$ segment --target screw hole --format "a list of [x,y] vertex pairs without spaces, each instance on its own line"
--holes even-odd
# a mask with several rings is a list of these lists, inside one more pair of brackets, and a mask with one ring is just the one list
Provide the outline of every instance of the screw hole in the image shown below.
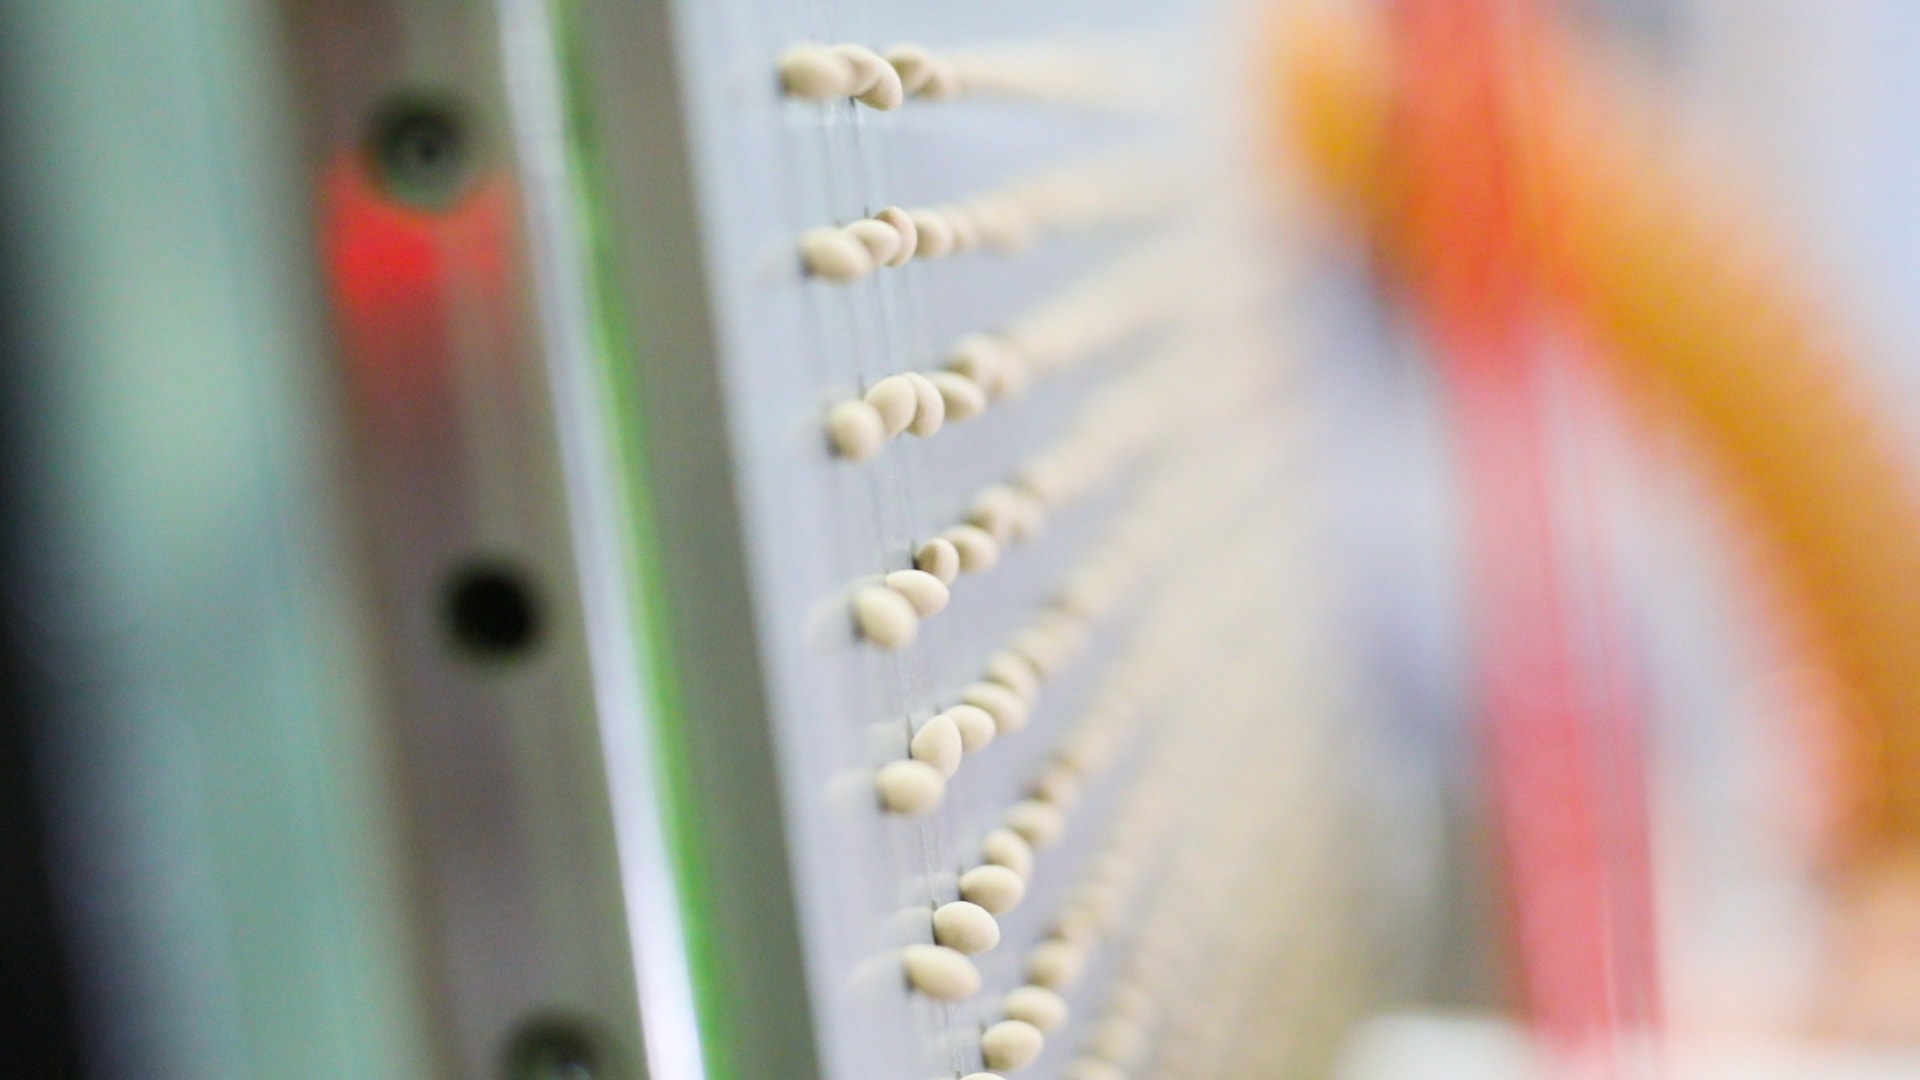
[[468,650],[485,655],[501,657],[525,651],[533,645],[538,633],[538,614],[531,590],[521,574],[508,567],[499,565],[477,565],[455,574],[447,593],[447,616],[453,638]]
[[427,209],[441,209],[456,201],[466,188],[474,158],[471,134],[461,111],[445,101],[416,97],[397,100],[382,108],[376,117],[371,142],[371,154],[383,187],[394,200]]
[[507,1057],[507,1077],[511,1080],[607,1080],[611,1075],[594,1039],[578,1028],[563,1021],[541,1020],[526,1026],[514,1039]]

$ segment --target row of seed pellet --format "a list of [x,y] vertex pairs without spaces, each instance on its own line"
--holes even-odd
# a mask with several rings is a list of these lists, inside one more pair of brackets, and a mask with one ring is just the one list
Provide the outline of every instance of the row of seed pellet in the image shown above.
[[984,50],[937,50],[904,42],[879,51],[856,43],[795,45],[782,54],[777,65],[782,85],[788,96],[814,100],[851,99],[885,112],[899,107],[908,99],[940,101],[971,97],[1059,103],[1110,108],[1138,108],[1158,99],[1150,91],[1156,67],[1152,48],[1071,48],[1056,46],[1030,46]]
[[1084,405],[1078,422],[1057,443],[1018,468],[1008,482],[991,484],[970,499],[965,519],[916,550],[914,568],[887,573],[879,583],[853,592],[852,615],[860,637],[882,648],[899,648],[913,641],[920,621],[946,609],[950,591],[961,573],[982,574],[996,566],[1004,549],[1036,540],[1044,528],[1046,519],[1088,493],[1108,487],[1153,450],[1212,424],[1276,378],[1276,366],[1259,362],[1251,353],[1217,353],[1208,378],[1192,377],[1198,359],[1187,341],[1166,350],[1120,382],[1100,390]]
[[[1205,526],[1210,520],[1208,506],[1246,498],[1250,484],[1270,471],[1271,463],[1260,459],[1258,453],[1280,454],[1285,438],[1271,431],[1226,426],[1207,435],[1154,469],[1144,481],[1130,508],[1119,511],[1108,530],[1108,537],[1079,555],[1053,600],[1008,641],[1006,648],[988,658],[983,683],[962,697],[993,712],[997,723],[1010,732],[1024,726],[1026,709],[1039,684],[1052,677],[1085,642],[1088,624],[1110,612],[1182,530]],[[1020,701],[1006,706],[982,684],[1000,684]],[[1247,453],[1241,460],[1228,457],[1236,452]]]
[[[1033,981],[1005,995],[1001,1005],[1002,1019],[987,1026],[982,1037],[983,1057],[989,1067],[1006,1073],[1025,1067],[1044,1047],[1046,1034],[1066,1021],[1066,1004],[1060,993],[1078,974],[1080,957],[1073,949],[1043,944],[1029,956],[1028,967]],[[1018,811],[1045,805],[1051,812],[1047,835],[1035,838],[1050,841],[1057,836],[1060,809],[1036,800],[1027,800],[1009,809],[1009,824],[993,831],[983,847],[1003,862],[985,862],[968,875],[1031,876],[1035,871],[1034,844],[1028,840],[1036,827]]]
[[[1109,613],[1186,531],[1207,527],[1225,511],[1244,502],[1259,479],[1269,475],[1280,448],[1271,432],[1228,429],[1171,460],[1145,487],[1133,507],[1118,516],[1107,539],[1082,557],[1083,572],[1070,579],[1057,601],[1041,609],[1000,651],[988,656],[982,678],[962,690],[959,703],[928,720],[912,735],[908,758],[885,765],[876,774],[876,794],[887,811],[915,817],[939,807],[948,781],[959,769],[964,755],[1023,729],[1041,688],[1086,648],[1094,622]],[[1007,824],[1041,847],[1057,836],[1048,806],[1016,807]],[[856,593],[856,613],[864,619],[873,613],[858,602],[874,588],[906,595],[890,586],[870,586]]]
[[[960,890],[964,914],[969,932],[955,931],[955,940],[939,943],[947,948],[916,947],[904,957],[908,979],[919,991],[937,996],[971,997],[979,986],[978,974],[963,955],[1000,941],[997,926],[990,934],[975,909],[989,916],[1003,914],[1018,904],[1039,855],[1059,840],[1078,791],[1078,776],[1067,775],[1071,769],[1096,772],[1102,763],[1101,740],[1108,746],[1119,736],[1105,726],[1089,723],[1079,739],[1070,741],[1059,768],[1039,777],[1032,795],[1008,807],[1002,825],[989,832],[982,844],[982,862],[960,876]],[[1168,632],[1178,640],[1193,620],[1175,614],[1141,652],[1144,657],[1113,690],[1121,697],[1151,697],[1155,679],[1164,679],[1186,662],[1184,652],[1164,649]],[[1039,1050],[1041,1030],[1032,1017],[1011,1016],[987,1029],[982,1045],[990,1067],[1006,1070],[1017,1068]],[[1223,520],[1218,514],[1201,517],[1202,526]],[[1063,963],[1069,950],[1062,947],[1054,950]],[[1221,506],[1237,505],[1241,500],[1221,499]],[[1028,994],[1027,998],[1044,1001],[1044,995]],[[1038,963],[1046,966],[1044,949]]]
[[[903,960],[909,985],[934,996],[972,998],[980,989],[979,973],[966,959],[968,953],[1000,942],[998,923],[988,932],[985,917],[999,916],[1018,905],[1041,854],[1060,840],[1083,777],[1104,767],[1125,737],[1116,720],[1082,726],[1066,742],[1055,765],[1036,779],[1031,795],[1008,807],[1001,823],[982,844],[982,862],[961,875],[953,922],[967,922],[934,946],[915,947]],[[1179,456],[1162,481],[1152,485],[1155,501],[1121,517],[1121,529],[1108,548],[1122,555],[1136,578],[1146,575],[1187,540],[1219,530],[1271,476],[1282,447],[1270,431],[1258,428],[1212,439]],[[1076,978],[1084,959],[1084,944],[1065,939],[1042,943],[1028,959],[1031,991],[1014,997],[1015,1010],[981,1032],[981,1053],[989,1068],[1010,1073],[1030,1063],[1044,1048],[1048,995]],[[1115,692],[1120,699],[1152,697],[1155,680],[1198,665],[1216,610],[1181,600],[1156,624],[1162,636],[1144,649],[1160,661],[1145,660]],[[1027,630],[1015,635],[1014,668],[1038,684],[1073,657],[1073,642],[1085,640],[1080,615],[1050,608]],[[1019,699],[1012,685],[985,684],[994,692],[975,699],[983,705],[1000,707],[996,728],[1014,708],[1023,714],[1032,701]],[[1093,920],[1113,918],[1112,910],[1099,914],[1110,891],[1077,898]],[[1194,589],[1191,575],[1170,594],[1177,598]],[[1164,808],[1167,796],[1155,794],[1145,805]],[[1256,536],[1255,554],[1270,550],[1264,538]],[[1204,564],[1233,575],[1234,565]]]
[[902,267],[915,260],[932,260],[982,250],[1017,254],[1043,235],[1143,222],[1166,215],[1179,189],[1164,168],[1131,162],[1102,161],[1071,170],[1062,170],[952,203],[916,209],[889,206],[867,217],[846,224],[817,226],[802,233],[797,244],[806,272],[828,281],[849,282],[863,279],[882,267]]
[[887,440],[908,432],[924,438],[938,433],[948,423],[972,420],[999,402],[1019,399],[1033,379],[1059,374],[1122,343],[1199,312],[1217,313],[1222,297],[1244,297],[1246,274],[1207,263],[1204,251],[1186,240],[1161,240],[1078,283],[1001,330],[970,333],[954,343],[941,370],[903,373],[881,379],[862,395],[838,403],[827,412],[826,432],[838,455],[857,462],[874,456]]
[[[1176,188],[1157,164],[1105,160],[1048,171],[960,201],[911,209],[886,207],[859,221],[815,227],[799,238],[801,264],[816,279],[851,283],[879,271],[982,249],[1013,255],[1047,234],[1147,222],[1166,213]],[[929,439],[949,425],[973,420],[995,402],[1019,397],[1029,379],[1027,361],[998,340],[981,336],[958,342],[944,367],[886,378],[829,410],[826,425],[830,443],[845,460],[870,458],[885,441],[906,434]],[[917,547],[913,566],[892,571],[852,591],[853,617],[865,639],[898,647],[914,637],[920,622],[944,610],[958,577],[991,569],[1007,544],[1036,538],[1043,506],[1036,500],[1003,485],[978,493],[966,518]],[[791,95],[822,100],[847,97],[883,111],[909,98],[1065,91],[1064,82],[1010,60],[975,62],[962,55],[903,47],[881,56],[857,45],[790,49],[780,60],[781,79]],[[895,815],[921,815],[936,808],[961,757],[1022,726],[1035,677],[1027,661],[1007,652],[987,662],[985,677],[963,689],[952,706],[911,732],[908,757],[882,766],[873,781],[879,805]],[[975,995],[980,977],[969,957],[999,945],[998,913],[1018,904],[1025,879],[997,863],[960,875],[955,896],[934,904],[929,913],[930,941],[906,946],[900,957],[906,987],[937,1001],[962,1002]],[[968,1033],[965,1009],[945,1014],[990,1068],[1022,1063],[1021,1031],[1003,1024]],[[1125,323],[1131,311],[1158,296],[1137,282],[1108,287],[1110,322]],[[1007,828],[989,847],[1015,866],[1033,858],[1026,838]],[[1131,323],[1117,331],[1090,324],[1082,330],[1089,351],[1126,337]],[[1084,294],[1077,298],[1076,317],[1099,316]]]
[[[1288,642],[1249,624],[1236,635],[1244,652],[1224,659],[1200,693],[1169,721],[1183,724],[1182,747],[1171,747],[1168,773],[1180,795],[1154,810],[1205,823],[1204,830],[1174,825],[1182,840],[1165,865],[1167,883],[1140,927],[1126,970],[1109,996],[1108,1015],[1085,1039],[1066,1075],[1098,1080],[1116,1076],[1212,1077],[1273,1074],[1238,1070],[1235,1061],[1297,1060],[1308,1041],[1286,1015],[1261,1011],[1249,1003],[1292,1003],[1276,992],[1275,979],[1306,975],[1283,968],[1284,961],[1315,962],[1306,950],[1285,947],[1287,941],[1336,938],[1341,913],[1282,906],[1283,891],[1307,866],[1321,876],[1338,863],[1331,844],[1311,844],[1288,803],[1267,798],[1269,814],[1234,813],[1236,808],[1275,789],[1274,763],[1303,760],[1299,726],[1276,723],[1269,710],[1274,684],[1248,662],[1284,656]],[[1306,710],[1314,708],[1313,695],[1296,693],[1291,699]],[[1135,1006],[1144,1000],[1157,1006],[1144,1015]],[[1242,565],[1240,572],[1258,571],[1259,560]],[[1274,1045],[1284,1039],[1300,1039],[1297,1045]]]
[[[1130,951],[1096,1021],[1083,1030],[1066,1075],[1094,1078],[1138,1075],[1163,1035],[1161,1020],[1201,1001],[1203,1022],[1219,1024],[1222,1011],[1215,986],[1181,988],[1173,972],[1194,963],[1213,972],[1213,984],[1249,950],[1251,940],[1235,940],[1225,929],[1244,925],[1257,908],[1249,905],[1248,882],[1275,872],[1250,839],[1261,830],[1263,817],[1233,811],[1259,795],[1260,773],[1243,761],[1271,762],[1259,753],[1275,726],[1261,708],[1274,689],[1261,663],[1277,643],[1258,629],[1270,622],[1265,593],[1253,588],[1238,603],[1224,597],[1186,632],[1200,641],[1187,702],[1176,702],[1163,722],[1178,726],[1179,738],[1148,759],[1133,798],[1113,820],[1108,857],[1092,864],[1089,883],[1062,907],[1050,936],[1035,953],[1080,952],[1109,943],[1129,947],[1112,911],[1137,883],[1143,860],[1159,861],[1158,887],[1142,899],[1148,909],[1134,921]],[[1271,551],[1267,543],[1256,543],[1221,561],[1217,569],[1244,583],[1257,582]],[[1034,967],[1029,974],[1046,975],[1046,967]]]
[[[1114,813],[1107,850],[1089,863],[1082,880],[1055,915],[1050,935],[1027,951],[1024,984],[1007,992],[1002,1000],[1003,1024],[1025,1025],[1042,1037],[1025,1041],[1037,1055],[1048,1033],[1066,1024],[1070,1000],[1089,965],[1091,954],[1119,931],[1145,879],[1140,870],[1184,819],[1173,807],[1182,771],[1147,767]],[[1214,669],[1221,649],[1217,629],[1236,625],[1232,609],[1250,606],[1246,592],[1220,591],[1196,604],[1185,596],[1186,579],[1175,577],[1137,649],[1117,672],[1107,694],[1096,696],[1085,716],[1034,782],[1033,795],[1012,807],[1049,806],[1060,819],[1071,813],[1080,790],[1110,764],[1165,688],[1182,672]],[[1134,1045],[1138,1038],[1122,1039],[1122,1028],[1115,1022],[1106,1024],[1106,1046]],[[1194,744],[1217,750],[1190,736],[1170,751],[1176,755]],[[1221,568],[1232,574],[1240,564],[1231,558]],[[1253,547],[1255,558],[1266,545]]]
[[[1021,399],[1031,382],[1082,368],[1099,379],[1085,394],[1035,396],[1026,419],[1061,433],[966,501],[958,520],[916,544],[911,564],[856,582],[847,594],[855,636],[882,649],[902,649],[965,591],[961,578],[990,572],[1016,548],[1041,544],[1049,519],[1082,502],[1111,514],[1084,549],[1072,552],[1053,590],[1008,637],[983,648],[977,677],[908,731],[907,754],[873,774],[877,805],[898,818],[933,814],[971,756],[1027,728],[1050,684],[1108,647],[1118,650],[1058,737],[952,878],[931,877],[924,938],[899,952],[904,987],[940,1003],[948,1035],[941,1051],[992,1070],[962,1076],[982,1080],[1031,1068],[1055,1041],[1069,1069],[1113,1068],[1099,1080],[1136,1073],[1153,1058],[1145,1017],[1166,981],[1127,951],[1165,895],[1179,891],[1154,864],[1191,878],[1207,872],[1174,841],[1205,832],[1230,797],[1207,782],[1240,777],[1240,769],[1205,771],[1235,724],[1245,725],[1252,688],[1270,689],[1255,630],[1277,605],[1258,565],[1270,538],[1248,527],[1294,446],[1273,422],[1280,370],[1252,311],[1268,293],[1267,276],[1240,261],[1241,227],[1196,231],[1197,210],[1218,201],[1177,153],[1096,158],[1026,176],[950,203],[881,209],[860,220],[818,225],[798,237],[800,263],[816,280],[853,283],[883,270],[979,250],[1015,256],[1046,235],[1150,225],[1153,237],[1017,318],[960,337],[941,358],[913,358],[826,412],[827,442],[843,460],[862,461],[904,434],[927,439]],[[799,45],[779,58],[779,78],[791,98],[893,109],[909,101],[986,97],[1115,104],[1146,81],[1113,50],[1040,48],[961,50],[847,45]],[[987,992],[974,957],[1007,947],[1005,917],[1023,905],[1038,874],[1066,883],[1074,860],[1056,849],[1107,834],[1102,854],[1083,866],[1037,942],[1014,942],[1025,979]],[[1133,980],[1102,995],[1079,984],[1096,952]],[[1186,926],[1216,883],[1202,880],[1156,924]],[[1108,828],[1083,800],[1093,786],[1117,807]],[[1222,838],[1199,846],[1230,856],[1241,849]]]
[[[887,440],[907,432],[923,438],[939,433],[949,421],[962,422],[979,416],[995,403],[1020,399],[1034,377],[1059,374],[1124,342],[1199,316],[1218,317],[1234,302],[1246,302],[1246,288],[1232,290],[1231,284],[1246,278],[1197,265],[1198,259],[1176,260],[1168,267],[1162,246],[1136,260],[1106,271],[1003,330],[966,334],[951,347],[943,370],[887,376],[873,385],[864,395],[841,402],[827,412],[827,433],[837,453],[855,462],[872,457]],[[1186,372],[1205,371],[1204,382],[1223,377],[1215,357],[1189,357]]]

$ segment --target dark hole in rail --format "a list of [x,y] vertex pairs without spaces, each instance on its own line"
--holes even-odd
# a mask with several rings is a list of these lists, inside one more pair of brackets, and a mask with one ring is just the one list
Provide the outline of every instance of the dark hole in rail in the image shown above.
[[456,573],[447,588],[446,615],[452,637],[463,648],[484,656],[503,657],[525,652],[535,644],[541,627],[536,600],[523,572],[505,564],[489,563],[472,565]]

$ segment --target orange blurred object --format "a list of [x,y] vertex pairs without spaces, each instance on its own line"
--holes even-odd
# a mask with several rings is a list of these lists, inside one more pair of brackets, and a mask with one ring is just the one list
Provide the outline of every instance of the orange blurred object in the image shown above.
[[[1491,84],[1502,94],[1477,116],[1520,172],[1503,186],[1523,193],[1500,224],[1531,284],[1601,347],[1596,353],[1630,399],[1677,414],[1730,483],[1746,519],[1772,551],[1782,591],[1792,597],[1813,662],[1836,676],[1864,772],[1842,861],[1858,867],[1920,842],[1920,562],[1920,495],[1861,376],[1849,364],[1837,322],[1798,290],[1763,221],[1745,219],[1634,135],[1643,130],[1629,110],[1609,97],[1572,45],[1549,24],[1527,25],[1524,50],[1495,59],[1510,70]],[[1417,86],[1401,63],[1394,36],[1382,22],[1311,5],[1283,26],[1284,115],[1295,154],[1327,194],[1363,227],[1393,271],[1415,280],[1423,260],[1460,256],[1428,250],[1436,238],[1455,235],[1432,215],[1452,202],[1422,188],[1417,134],[1447,127],[1442,113],[1462,107],[1444,85]],[[1485,178],[1468,168],[1453,179],[1467,186]]]

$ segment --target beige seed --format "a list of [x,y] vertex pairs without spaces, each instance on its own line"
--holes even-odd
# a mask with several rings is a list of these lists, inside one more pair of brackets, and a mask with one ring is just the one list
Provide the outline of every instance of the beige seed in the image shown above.
[[999,395],[1008,399],[1016,399],[1024,395],[1030,386],[1032,378],[1030,364],[1020,350],[1010,342],[1004,342],[999,358]]
[[886,436],[893,437],[905,431],[914,418],[917,407],[917,395],[913,383],[903,375],[885,377],[870,387],[863,399],[880,414]]
[[954,248],[954,233],[945,215],[935,210],[922,209],[908,212],[918,234],[916,257],[923,259],[939,259],[951,254]]
[[[1100,464],[1092,452],[1075,447],[1055,461],[1056,471],[1048,480],[1049,486],[1047,497],[1056,501],[1064,501],[1072,498],[1100,482],[1102,474]],[[1097,551],[1092,557],[1097,560],[1102,557]]]
[[989,864],[1004,867],[1012,871],[1023,879],[1029,879],[1033,873],[1034,859],[1033,849],[1024,838],[1012,830],[1003,826],[997,826],[986,833],[981,842],[981,852],[983,861]]
[[886,437],[885,420],[876,408],[864,400],[855,399],[841,402],[830,410],[826,422],[826,429],[835,450],[840,456],[852,461],[866,460],[878,452]]
[[873,215],[874,220],[884,223],[894,230],[898,238],[897,251],[886,261],[888,266],[897,267],[905,264],[917,254],[918,244],[918,230],[910,214],[899,207],[889,206]]
[[923,618],[937,614],[947,606],[950,598],[948,587],[933,574],[917,569],[894,571],[885,576],[885,585],[909,599],[917,615]]
[[1056,913],[1051,926],[1052,936],[1075,944],[1088,945],[1096,941],[1100,935],[1100,929],[1094,915],[1083,906],[1070,903],[1065,905]]
[[1036,618],[1036,624],[1052,633],[1059,639],[1070,654],[1076,655],[1085,648],[1091,635],[1091,629],[1085,617],[1062,609],[1051,608],[1043,610]]
[[998,339],[984,334],[969,334],[955,343],[949,353],[946,368],[975,382],[992,397],[1001,395],[1001,355],[1004,347]]
[[1018,654],[1007,650],[1001,650],[989,656],[984,665],[983,674],[987,680],[1001,684],[1029,703],[1037,697],[1040,684],[1039,677],[1030,662]]
[[880,69],[887,65],[882,57],[869,47],[855,43],[844,43],[829,47],[831,52],[847,61],[855,72],[860,85],[864,87],[878,78]]
[[977,706],[962,704],[948,709],[944,714],[952,720],[961,737],[964,752],[969,753],[977,752],[991,743],[997,735],[997,725],[991,715]]
[[907,430],[917,437],[928,437],[938,432],[943,426],[946,413],[945,400],[937,387],[925,376],[918,373],[908,373],[903,376],[913,386],[916,396],[916,413]]
[[964,955],[952,949],[937,945],[916,944],[907,946],[903,951],[903,967],[909,985],[915,990],[930,997],[946,1001],[959,1001],[973,996],[980,988],[980,975],[973,962]]
[[959,72],[953,62],[936,58],[936,62],[926,85],[920,95],[930,100],[941,100],[953,98],[962,92],[963,84]]
[[1084,949],[1072,943],[1058,939],[1047,939],[1034,946],[1028,954],[1026,971],[1029,982],[1064,993],[1077,984],[1084,971],[1086,959]]
[[1151,993],[1137,982],[1123,981],[1113,987],[1108,996],[1107,1009],[1112,1016],[1131,1021],[1142,1026],[1150,1026],[1157,1011]]
[[960,560],[960,568],[963,573],[978,573],[990,570],[998,563],[999,545],[989,534],[975,526],[961,525],[946,530],[941,535],[956,547]]
[[910,754],[913,759],[931,765],[945,777],[951,778],[959,767],[964,749],[960,732],[952,717],[944,713],[927,720],[910,740]]
[[1099,933],[1110,933],[1122,923],[1125,910],[1125,897],[1114,889],[1102,886],[1081,886],[1070,899],[1070,903],[1089,919],[1094,930]]
[[1019,206],[999,200],[983,200],[972,205],[973,216],[980,225],[981,240],[986,245],[1000,252],[1015,252],[1030,245],[1033,238],[1033,225],[1028,215]]
[[956,205],[946,205],[937,208],[937,212],[946,220],[952,235],[952,251],[958,253],[971,251],[977,248],[980,242],[980,233],[977,221],[965,207]]
[[1120,750],[1130,741],[1136,715],[1132,712],[1103,714],[1090,709],[1088,714],[1068,737],[1057,744],[1054,765],[1070,771],[1083,779],[1094,776],[1106,769]]
[[902,237],[892,226],[884,222],[868,218],[857,221],[845,227],[845,233],[851,236],[864,247],[874,264],[887,264],[898,252],[902,245]]
[[1077,729],[1069,734],[1055,749],[1056,760],[1082,773],[1094,773],[1103,769],[1108,762],[1114,739],[1103,732],[1087,729]]
[[936,537],[921,545],[915,556],[915,566],[939,579],[944,584],[951,585],[958,577],[960,566],[960,555],[952,542],[942,537]]
[[889,47],[882,55],[900,76],[906,93],[919,96],[934,81],[936,64],[934,57],[923,47],[907,43],[902,43]]
[[1004,817],[1004,824],[1018,834],[1037,850],[1043,850],[1057,843],[1065,831],[1066,817],[1059,807],[1037,799],[1023,799],[1009,808]]
[[980,491],[975,497],[968,511],[967,522],[983,530],[1003,546],[1012,540],[1016,532],[1015,523],[1021,512],[1018,494],[1008,485],[994,484]]
[[1080,779],[1074,771],[1061,765],[1055,765],[1043,770],[1032,789],[1035,797],[1065,811],[1070,811],[1078,804],[1082,791]]
[[938,371],[927,376],[939,391],[945,405],[947,419],[956,422],[968,420],[981,414],[987,408],[987,396],[979,385],[971,380],[950,371]]
[[778,62],[778,68],[785,92],[792,96],[820,100],[851,95],[856,74],[853,65],[845,58],[819,46],[804,45],[793,47],[782,54]]
[[1118,597],[1117,577],[1096,565],[1079,572],[1067,584],[1059,595],[1058,602],[1062,608],[1087,617],[1097,617],[1107,612]]
[[1023,878],[1007,867],[995,865],[983,865],[969,870],[960,876],[958,886],[961,897],[995,915],[1003,915],[1015,909],[1024,897],[1026,885]]
[[1006,231],[1005,215],[1001,204],[991,199],[977,199],[960,205],[962,210],[974,224],[978,235],[978,242],[985,247],[1003,250],[1003,238]]
[[1108,852],[1098,855],[1088,863],[1088,874],[1094,881],[1122,891],[1130,889],[1138,880],[1141,870],[1138,862],[1117,852]]
[[844,229],[830,226],[808,229],[801,235],[799,246],[804,264],[810,273],[829,281],[846,282],[858,280],[872,273],[875,267],[875,259],[861,240]]
[[855,96],[864,104],[882,111],[888,111],[898,108],[905,99],[904,89],[899,74],[888,65],[879,75],[871,87]]
[[1069,467],[1063,463],[1067,459],[1057,452],[1024,465],[1015,476],[1015,483],[1041,501],[1048,504],[1061,502],[1068,487],[1066,480]]
[[1115,1018],[1108,1018],[1095,1025],[1087,1042],[1087,1050],[1095,1056],[1123,1065],[1134,1062],[1146,1048],[1145,1034],[1131,1022]]
[[1015,488],[1010,488],[1014,495],[1013,514],[1010,522],[1012,539],[1023,544],[1037,539],[1045,530],[1046,510],[1041,500],[1031,492]]
[[936,942],[965,954],[978,954],[994,948],[1000,942],[1001,934],[997,921],[986,909],[972,902],[961,900],[942,905],[933,913],[933,934]]
[[829,47],[831,52],[848,64],[853,73],[851,92],[856,95],[870,91],[889,73],[897,79],[897,73],[873,50],[863,45],[847,43]]
[[876,775],[876,790],[882,805],[887,811],[907,816],[919,816],[936,808],[942,800],[946,780],[937,769],[921,760],[903,760],[889,763],[881,768]]
[[1010,650],[1023,657],[1042,678],[1050,678],[1065,666],[1070,658],[1070,645],[1054,632],[1035,625],[1017,632],[1009,643]]
[[994,241],[1001,250],[1009,252],[1018,252],[1031,246],[1034,242],[1037,226],[1031,214],[1019,206],[1010,206],[1003,213]]
[[1128,1080],[1128,1074],[1116,1064],[1093,1057],[1082,1057],[1070,1062],[1062,1074],[1062,1080]]
[[960,696],[963,703],[973,705],[987,712],[994,719],[997,735],[1007,735],[1021,730],[1027,723],[1029,710],[1026,702],[1004,686],[993,682],[974,682],[964,688]]
[[984,1062],[990,1069],[1001,1072],[1018,1070],[1032,1063],[1044,1049],[1045,1038],[1041,1031],[1031,1024],[1018,1020],[1003,1020],[988,1027],[981,1037],[981,1048]]
[[1069,1017],[1069,1010],[1066,1002],[1058,993],[1045,987],[1028,985],[1020,987],[1008,993],[1003,1001],[1002,1012],[1007,1018],[1026,1022],[1043,1032],[1050,1032],[1063,1026]]
[[903,647],[911,643],[917,635],[919,618],[911,601],[899,592],[884,586],[866,586],[856,592],[853,598],[853,609],[856,625],[862,637],[880,648],[890,650]]

